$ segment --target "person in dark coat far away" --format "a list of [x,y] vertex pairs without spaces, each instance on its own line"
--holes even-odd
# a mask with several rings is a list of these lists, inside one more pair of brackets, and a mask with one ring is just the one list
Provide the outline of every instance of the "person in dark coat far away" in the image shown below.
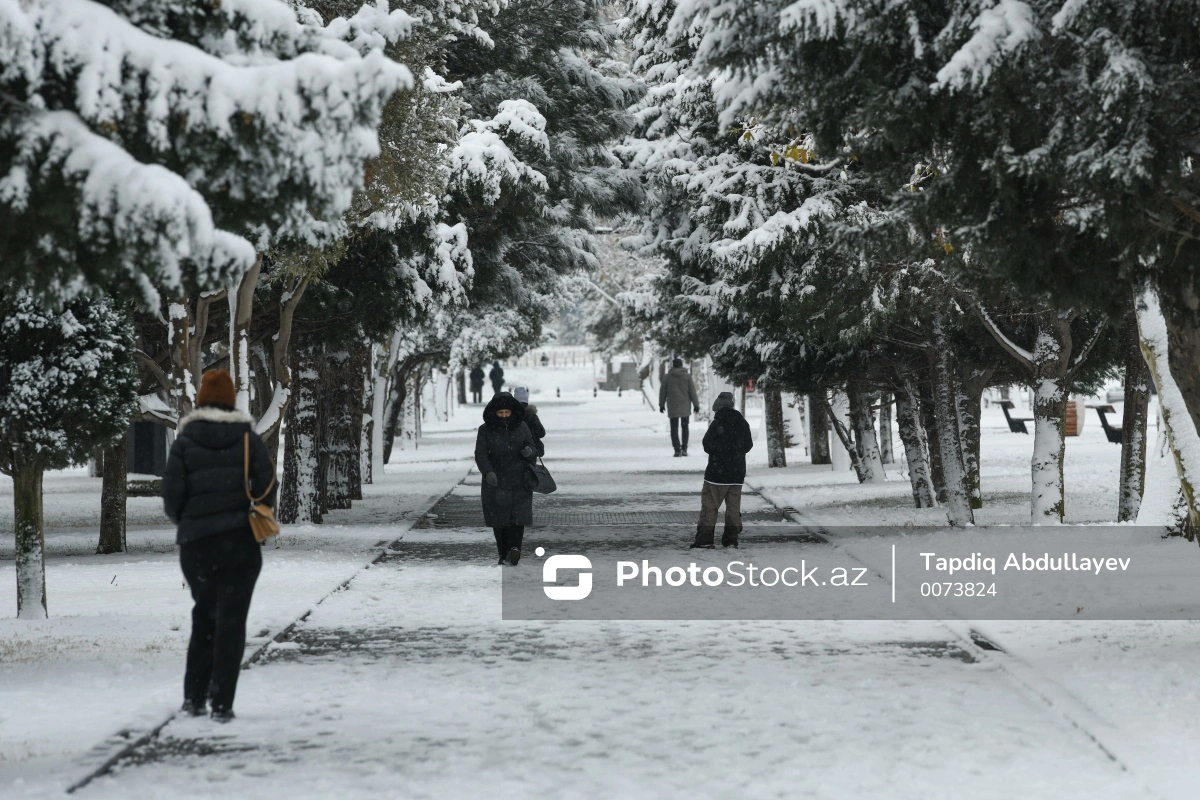
[[546,435],[546,431],[538,415],[538,410],[536,406],[528,402],[529,395],[527,387],[517,387],[513,393],[516,400],[521,403],[524,411],[524,420],[534,438],[536,454],[540,457],[545,455],[544,439]]
[[489,373],[488,377],[493,386],[494,393],[499,393],[504,385],[504,371],[498,361],[494,361],[492,368]]
[[484,422],[478,430],[474,459],[481,475],[481,500],[486,525],[493,528],[501,565],[507,561],[515,567],[520,559],[524,528],[532,523],[532,490],[537,480],[531,467],[537,457],[534,439],[523,417],[522,405],[508,392],[498,392],[483,411]]
[[262,551],[250,527],[244,463],[247,432],[250,451],[250,490],[256,498],[271,490],[261,502],[275,507],[275,468],[249,414],[235,410],[236,396],[230,375],[222,369],[204,374],[195,411],[181,419],[161,484],[166,515],[176,524],[181,566],[194,601],[191,632],[184,683],[184,711],[194,716],[203,715],[210,700],[213,719],[224,723],[234,718],[233,703],[246,641],[246,623],[253,590],[262,566]]
[[722,546],[736,548],[742,528],[740,512],[741,490],[746,471],[746,454],[754,447],[749,426],[742,414],[736,410],[732,393],[723,391],[713,403],[715,414],[703,439],[703,448],[709,456],[702,493],[701,511],[693,548],[714,548],[715,525],[718,511],[723,502],[725,506],[725,524],[722,540]]
[[683,366],[682,358],[674,358],[672,369],[664,376],[660,389],[660,413],[667,413],[670,419],[671,439],[675,457],[686,456],[689,436],[688,427],[690,409],[699,412],[699,404],[695,386],[689,373]]
[[472,395],[472,402],[477,404],[482,402],[482,392],[485,380],[485,374],[481,366],[477,365],[470,371],[470,387]]

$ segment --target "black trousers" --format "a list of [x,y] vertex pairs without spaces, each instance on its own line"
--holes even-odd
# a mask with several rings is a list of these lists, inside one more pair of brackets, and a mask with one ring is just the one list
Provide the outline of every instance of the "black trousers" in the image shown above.
[[213,710],[231,710],[246,643],[246,622],[254,587],[262,566],[262,550],[248,526],[243,529],[216,534],[180,546],[181,566],[193,598],[192,627],[184,683],[184,700],[200,704],[211,698]]
[[688,444],[689,432],[689,417],[686,416],[682,417],[670,417],[671,439],[673,446],[677,449],[686,448]]
[[497,543],[498,553],[501,558],[506,557],[511,548],[521,548],[523,539],[524,526],[506,526],[493,528],[495,538]]
[[482,402],[482,387],[477,388],[472,388],[472,403],[478,404]]

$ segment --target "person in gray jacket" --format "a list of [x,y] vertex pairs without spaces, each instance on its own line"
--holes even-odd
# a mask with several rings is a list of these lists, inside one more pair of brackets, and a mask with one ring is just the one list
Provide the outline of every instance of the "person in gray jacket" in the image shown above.
[[667,413],[670,419],[671,438],[675,457],[687,456],[688,437],[688,425],[690,413],[699,411],[699,404],[696,389],[690,374],[683,366],[682,358],[674,358],[672,369],[665,375],[660,388],[660,413]]

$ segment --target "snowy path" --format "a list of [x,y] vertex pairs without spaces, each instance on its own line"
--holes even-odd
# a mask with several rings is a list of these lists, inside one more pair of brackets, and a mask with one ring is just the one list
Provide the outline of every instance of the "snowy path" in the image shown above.
[[[236,723],[222,728],[206,720],[176,720],[124,765],[78,792],[81,797],[141,798],[282,796],[291,798],[464,797],[846,797],[1123,798],[1168,796],[1147,791],[1143,775],[1126,772],[1028,690],[937,622],[513,622],[500,619],[500,576],[490,535],[475,514],[479,476],[473,475],[385,557],[326,600],[242,678]],[[543,403],[547,442],[560,493],[538,500],[541,526],[527,533],[525,570],[537,570],[532,548],[577,552],[620,546],[642,558],[687,546],[696,509],[701,458],[671,459],[659,418],[633,403],[602,399],[594,404]],[[741,555],[778,547],[810,548],[816,557],[830,545],[747,536]],[[781,515],[753,493],[743,507],[764,528]]]

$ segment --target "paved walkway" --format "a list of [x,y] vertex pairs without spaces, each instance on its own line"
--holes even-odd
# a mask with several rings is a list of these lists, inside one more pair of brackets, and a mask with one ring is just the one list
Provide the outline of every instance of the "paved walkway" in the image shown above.
[[[492,538],[478,515],[478,475],[472,475],[380,560],[327,600],[242,676],[235,724],[220,727],[206,720],[177,719],[106,775],[79,791],[81,797],[493,798],[526,797],[1123,798],[1146,796],[1142,785],[1038,699],[939,623],[628,621],[513,622],[500,619],[500,578]],[[527,535],[523,571],[541,568],[529,551],[580,552],[618,546],[635,555],[681,551],[690,541],[698,508],[701,458],[671,459],[659,417],[630,402],[542,404],[551,467],[561,488],[556,495],[536,498],[538,524]],[[749,490],[743,507],[755,527],[744,536],[741,558],[779,546],[825,551],[832,546],[786,529],[786,516]],[[730,558],[720,549],[703,558]]]

